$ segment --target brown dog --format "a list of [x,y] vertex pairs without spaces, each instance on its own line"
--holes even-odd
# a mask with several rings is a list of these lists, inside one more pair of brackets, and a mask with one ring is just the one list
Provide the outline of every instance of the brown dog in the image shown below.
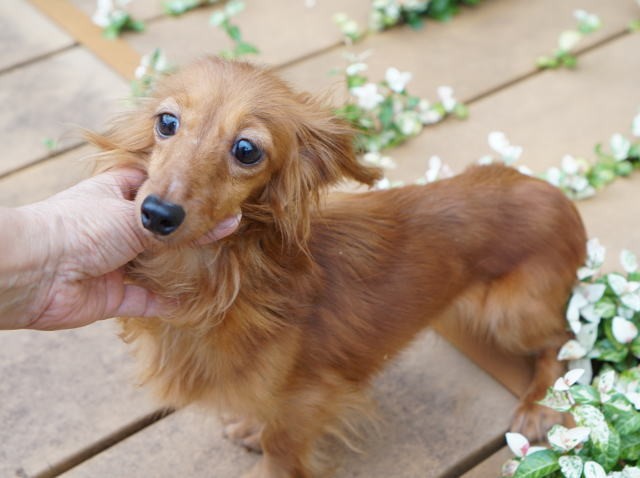
[[[196,401],[211,404],[238,418],[227,426],[228,435],[247,446],[263,450],[264,456],[248,477],[312,477],[312,459],[319,437],[336,430],[347,412],[366,407],[365,391],[373,375],[431,322],[446,316],[467,326],[469,332],[493,341],[508,351],[538,356],[536,376],[516,415],[516,427],[538,437],[549,422],[535,402],[563,369],[554,356],[566,337],[563,309],[585,250],[585,230],[573,205],[557,188],[502,166],[473,167],[459,176],[429,185],[324,198],[325,189],[346,178],[371,185],[380,173],[356,162],[351,129],[310,96],[297,94],[270,72],[247,64],[210,58],[196,63],[165,80],[139,110],[121,117],[105,135],[91,134],[92,141],[104,150],[105,168],[117,165],[138,167],[149,175],[137,196],[142,223],[157,245],[134,261],[128,270],[132,280],[177,302],[175,313],[158,321],[123,318],[124,340],[135,342],[148,380],[168,404],[180,406]],[[211,245],[197,245],[203,237],[219,239]]]

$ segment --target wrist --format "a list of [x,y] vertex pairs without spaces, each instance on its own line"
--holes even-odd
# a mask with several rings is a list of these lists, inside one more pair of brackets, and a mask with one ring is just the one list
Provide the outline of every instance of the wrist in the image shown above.
[[0,243],[4,249],[0,261],[0,328],[24,328],[36,319],[46,305],[47,295],[54,278],[56,269],[55,258],[60,256],[54,251],[53,230],[59,221],[49,216],[36,205],[13,209],[0,208]]

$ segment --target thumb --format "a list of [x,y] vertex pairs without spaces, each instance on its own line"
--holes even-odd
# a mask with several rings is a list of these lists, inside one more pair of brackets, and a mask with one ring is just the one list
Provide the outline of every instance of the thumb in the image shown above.
[[166,315],[170,309],[170,304],[166,301],[161,299],[155,294],[142,287],[131,284],[124,285],[124,291],[121,302],[112,310],[106,312],[106,318],[126,316],[127,317],[160,317]]

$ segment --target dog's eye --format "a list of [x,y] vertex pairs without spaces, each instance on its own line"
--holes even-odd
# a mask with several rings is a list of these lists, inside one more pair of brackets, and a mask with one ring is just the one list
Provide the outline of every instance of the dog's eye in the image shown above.
[[244,138],[236,141],[233,146],[231,151],[235,158],[241,163],[245,165],[253,165],[257,163],[262,159],[263,153],[259,148],[250,141]]
[[176,116],[168,113],[163,114],[159,115],[156,125],[156,130],[159,136],[166,138],[175,135],[178,129],[179,125],[179,121]]

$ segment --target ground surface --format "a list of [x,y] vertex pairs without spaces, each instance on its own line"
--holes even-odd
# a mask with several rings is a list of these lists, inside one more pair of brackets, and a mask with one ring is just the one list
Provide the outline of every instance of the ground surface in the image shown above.
[[[592,147],[616,132],[628,134],[631,120],[640,105],[640,34],[626,33],[627,22],[640,16],[640,10],[633,0],[606,2],[594,0],[487,0],[445,24],[431,23],[421,31],[399,28],[367,38],[355,51],[371,49],[370,78],[379,79],[389,65],[413,73],[411,92],[434,99],[436,86],[448,84],[471,109],[467,121],[448,120],[391,153],[400,165],[390,176],[410,181],[424,173],[429,156],[437,154],[457,172],[489,151],[485,139],[491,130],[504,130],[514,143],[524,146],[523,163],[536,172],[557,164],[565,153],[592,158]],[[160,419],[157,405],[134,385],[131,360],[117,337],[114,324],[104,322],[79,330],[54,333],[0,332],[0,476],[137,477],[236,477],[257,459],[222,439],[219,422],[190,407]],[[148,21],[147,33],[126,35],[118,67],[100,55],[91,44],[78,41],[83,34],[62,29],[33,3],[51,3],[91,15],[95,2],[86,0],[35,2],[16,0],[0,4],[0,141],[4,149],[0,164],[0,206],[17,206],[42,199],[84,178],[91,168],[81,159],[91,152],[77,133],[77,126],[100,129],[129,93],[128,81],[119,74],[123,63],[160,45],[177,65],[228,46],[223,35],[208,25],[209,9],[200,9],[176,20],[162,16],[157,0],[136,0],[131,4],[135,15]],[[511,391],[523,388],[517,379],[501,377],[491,350],[472,354],[490,374],[433,331],[426,334],[376,381],[374,393],[383,420],[382,433],[367,440],[362,454],[344,452],[336,462],[338,477],[495,477],[506,456],[502,440],[516,401]],[[330,17],[340,9],[365,24],[370,0],[318,0],[312,9],[301,0],[247,1],[247,9],[237,19],[246,37],[262,49],[261,61],[277,67],[297,88],[318,92],[331,88],[341,93],[340,80],[327,74],[332,68],[344,66],[344,47]],[[640,176],[615,183],[594,199],[579,203],[590,237],[599,237],[611,252],[610,266],[622,247],[640,252]],[[536,56],[551,51],[561,30],[573,25],[572,12],[576,7],[599,13],[605,27],[586,41],[576,71],[537,72],[533,66]],[[42,144],[46,137],[58,140],[52,152]]]

